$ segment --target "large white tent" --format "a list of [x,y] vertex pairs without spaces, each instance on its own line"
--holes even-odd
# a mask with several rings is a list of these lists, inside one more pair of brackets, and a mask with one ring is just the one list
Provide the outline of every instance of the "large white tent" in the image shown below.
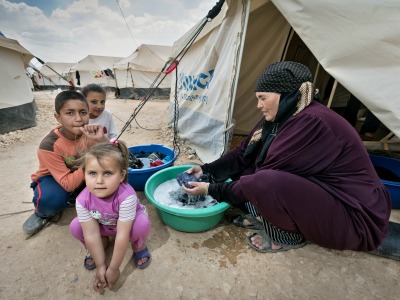
[[[239,133],[247,133],[262,116],[257,110],[254,92],[256,80],[264,68],[273,62],[283,60],[294,60],[306,64],[313,73],[317,87],[321,88],[322,96],[329,106],[333,98],[335,87],[339,83],[364,103],[395,135],[400,136],[400,106],[396,103],[400,97],[399,81],[400,67],[400,31],[399,7],[397,2],[392,1],[342,0],[295,0],[277,1],[253,0],[231,1],[227,0],[218,16],[207,24],[200,35],[179,64],[177,96],[179,100],[179,131],[182,138],[187,140],[204,162],[209,162],[219,157],[227,149],[232,128]],[[170,112],[171,123],[174,115],[175,75],[171,83]],[[180,52],[191,31],[174,43],[174,55]]]
[[28,128],[36,125],[36,106],[30,80],[31,80],[27,75],[26,69],[29,65],[30,60],[35,56],[19,44],[18,41],[10,39],[4,37],[0,37],[0,134],[20,129]]
[[60,88],[65,89],[70,86],[67,80],[71,71],[71,67],[77,64],[73,63],[51,62],[46,62],[39,70],[40,73],[36,72],[34,74],[34,79],[40,89],[45,90],[52,90]]
[[145,95],[150,87],[154,87],[158,85],[158,87],[154,92],[153,96],[159,98],[168,98],[170,93],[170,86],[171,84],[170,75],[167,75],[161,82],[160,78],[164,75],[158,76],[171,56],[172,50],[171,46],[156,45],[142,44],[129,56],[116,63],[113,68],[115,73],[118,87],[120,91],[120,98],[139,98]]
[[93,55],[89,55],[70,68],[71,69],[72,74],[71,78],[73,81],[75,86],[82,87],[88,84],[94,83],[102,86],[105,88],[116,88],[116,83],[114,74],[112,72],[113,65],[117,62],[124,58],[122,57],[101,56]]

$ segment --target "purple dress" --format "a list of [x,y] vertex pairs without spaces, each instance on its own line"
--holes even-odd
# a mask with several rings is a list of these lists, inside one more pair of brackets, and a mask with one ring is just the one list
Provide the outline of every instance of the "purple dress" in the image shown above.
[[238,179],[228,184],[211,184],[209,194],[220,201],[226,200],[234,204],[251,202],[266,220],[280,229],[290,232],[300,232],[308,240],[324,247],[336,249],[346,249],[364,251],[371,251],[378,247],[387,233],[388,220],[390,215],[390,196],[374,169],[367,152],[357,132],[338,114],[323,105],[313,101],[310,105],[298,114],[290,117],[278,132],[261,164],[255,163],[262,147],[251,157],[244,157],[245,150],[255,128],[241,145],[207,166],[218,182],[230,177]]

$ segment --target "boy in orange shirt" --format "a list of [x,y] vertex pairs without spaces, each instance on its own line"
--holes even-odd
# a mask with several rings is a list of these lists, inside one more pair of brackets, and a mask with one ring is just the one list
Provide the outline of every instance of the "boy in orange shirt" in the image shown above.
[[33,202],[35,206],[35,212],[24,222],[23,227],[24,232],[31,235],[40,231],[48,221],[48,220],[68,207],[68,201],[72,194],[76,196],[83,187],[84,176],[82,169],[73,165],[74,160],[86,149],[97,142],[103,142],[108,140],[104,133],[101,125],[88,125],[89,121],[89,112],[88,103],[85,97],[80,93],[73,91],[63,91],[55,97],[55,117],[60,124],[55,128],[41,141],[37,153],[39,161],[39,167],[37,171],[31,175],[32,182],[31,187],[34,191]]

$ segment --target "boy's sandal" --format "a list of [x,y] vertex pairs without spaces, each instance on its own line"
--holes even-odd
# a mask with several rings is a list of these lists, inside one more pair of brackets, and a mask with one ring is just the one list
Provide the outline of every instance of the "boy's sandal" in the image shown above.
[[[96,265],[94,261],[92,256],[90,254],[88,250],[84,260],[84,266],[86,269],[90,271],[95,269],[96,267]],[[87,261],[92,260],[92,264],[87,263],[89,262]]]
[[[147,246],[143,249],[139,251],[135,252],[134,251],[133,258],[134,260],[139,269],[143,269],[147,268],[150,264],[151,260],[151,255],[149,251],[148,250]],[[143,257],[147,257],[147,259],[145,262],[140,265],[138,263]]]
[[[235,226],[247,229],[256,230],[262,230],[263,228],[263,223],[254,217],[250,214],[245,214],[247,215],[241,214],[237,214],[239,215],[234,215],[229,218],[229,221],[235,225]],[[249,225],[245,225],[242,223],[246,220],[252,224]]]
[[[266,253],[275,253],[285,251],[292,249],[295,249],[300,248],[306,245],[306,241],[298,244],[293,245],[283,244],[279,244],[280,248],[278,249],[272,249],[272,242],[271,238],[267,235],[265,231],[262,231],[258,233],[257,232],[252,234],[252,235],[246,237],[246,240],[249,246],[253,249],[259,252]],[[263,243],[263,247],[261,249],[255,246],[252,242],[251,238],[258,234],[262,236]]]

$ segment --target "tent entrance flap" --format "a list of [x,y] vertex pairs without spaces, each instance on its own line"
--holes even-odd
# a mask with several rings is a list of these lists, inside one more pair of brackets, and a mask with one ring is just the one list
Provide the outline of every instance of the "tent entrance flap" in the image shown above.
[[[217,18],[205,25],[201,38],[193,43],[178,66],[177,75],[173,73],[171,89],[170,107],[174,107],[174,97],[176,93],[179,104],[179,134],[184,140],[188,140],[194,148],[198,156],[204,161],[209,161],[220,156],[224,150],[225,131],[227,119],[227,110],[229,106],[229,97],[232,92],[232,88],[235,76],[233,68],[233,64],[239,51],[244,19],[242,17],[244,7],[242,1],[228,1],[230,6],[222,9],[225,13],[222,18]],[[185,40],[185,36],[174,44],[174,51],[180,51]],[[175,110],[170,109],[169,121],[172,125]],[[175,83],[177,79],[177,87],[175,92]],[[240,16],[238,23],[236,16]]]
[[[195,150],[200,159],[205,162],[215,160],[228,149],[230,133],[227,129],[232,127],[233,120],[236,120],[235,129],[247,133],[262,116],[257,110],[254,94],[255,83],[260,73],[269,63],[280,60],[290,28],[289,24],[271,2],[258,0],[250,1],[227,1],[223,8],[225,16],[205,26],[202,38],[194,43],[178,66],[178,84],[177,91],[179,103],[179,133]],[[183,126],[181,120],[188,119],[187,115],[196,116],[196,120],[205,126],[204,130],[208,135],[198,135],[191,126]],[[179,49],[183,38],[175,42],[174,49]],[[170,105],[173,105],[174,86],[172,83]],[[170,122],[173,120],[170,114]],[[210,145],[205,147],[200,145]]]

